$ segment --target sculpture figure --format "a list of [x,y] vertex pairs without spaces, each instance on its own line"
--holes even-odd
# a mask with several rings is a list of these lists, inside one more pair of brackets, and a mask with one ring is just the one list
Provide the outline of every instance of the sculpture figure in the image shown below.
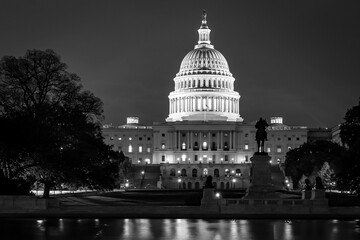
[[264,143],[266,139],[267,141],[267,134],[266,129],[269,125],[267,123],[265,119],[260,118],[255,125],[256,130],[257,129],[256,133],[256,137],[257,147],[259,153],[264,152]]

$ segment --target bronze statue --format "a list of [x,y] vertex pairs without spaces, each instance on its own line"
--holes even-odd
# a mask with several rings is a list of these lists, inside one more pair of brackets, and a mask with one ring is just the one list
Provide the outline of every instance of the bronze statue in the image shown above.
[[256,139],[258,150],[257,152],[265,152],[264,149],[264,143],[267,139],[267,134],[266,129],[269,125],[267,123],[265,119],[260,118],[260,119],[255,125],[256,130],[257,128],[256,135]]
[[202,17],[203,19],[201,20],[206,21],[207,14],[205,9],[202,10],[203,14],[202,12]]

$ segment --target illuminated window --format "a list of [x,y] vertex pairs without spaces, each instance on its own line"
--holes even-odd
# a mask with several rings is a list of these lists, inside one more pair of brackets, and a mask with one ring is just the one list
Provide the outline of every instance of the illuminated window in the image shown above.
[[240,169],[236,169],[236,176],[241,176],[241,170]]
[[245,144],[245,150],[248,150],[249,149],[249,145],[247,144]]
[[186,160],[186,155],[184,153],[181,157],[183,162],[184,161]]
[[151,148],[149,146],[147,149],[148,154],[149,153],[151,152]]
[[208,169],[206,168],[204,168],[203,173],[206,177],[208,174]]
[[197,169],[193,169],[192,172],[192,177],[197,177]]
[[161,146],[162,149],[165,149],[165,143],[162,143]]
[[267,149],[268,154],[269,153],[271,152],[271,148],[269,146]]
[[229,176],[230,174],[230,170],[229,169],[225,169],[225,176]]
[[277,153],[281,153],[282,151],[281,146],[277,146]]
[[133,149],[132,150],[132,145],[129,145],[128,148],[128,152],[131,153]]
[[142,150],[142,146],[139,146],[139,151],[141,154]]
[[182,150],[186,150],[186,143],[184,141],[182,144]]
[[165,162],[165,155],[162,155],[162,162]]
[[123,139],[120,137],[117,139],[121,141]]
[[207,150],[207,142],[203,142],[202,146],[203,150]]

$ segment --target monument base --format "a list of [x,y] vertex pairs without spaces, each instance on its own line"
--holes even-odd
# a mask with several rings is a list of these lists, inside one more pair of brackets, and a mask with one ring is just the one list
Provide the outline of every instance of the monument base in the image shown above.
[[220,212],[220,208],[219,201],[215,196],[215,189],[213,188],[204,188],[203,191],[203,196],[201,202],[201,210],[204,211],[216,212]]
[[262,152],[260,153],[255,153],[253,157],[250,159],[252,163],[251,185],[248,190],[246,195],[245,195],[244,199],[275,199],[280,197],[275,193],[275,189],[271,182],[271,174],[270,165],[269,160],[270,162],[271,157],[269,157],[267,153]]

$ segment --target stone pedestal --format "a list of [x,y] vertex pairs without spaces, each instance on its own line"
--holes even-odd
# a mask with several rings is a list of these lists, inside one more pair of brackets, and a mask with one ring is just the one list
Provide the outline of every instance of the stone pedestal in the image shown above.
[[247,193],[244,198],[247,199],[272,199],[279,198],[277,194],[275,193],[275,189],[271,181],[271,174],[270,165],[269,160],[270,162],[271,157],[269,157],[267,153],[255,153],[253,157],[250,159],[252,163],[251,184],[249,188]]
[[215,189],[213,188],[204,188],[203,191],[203,196],[201,202],[201,210],[204,211],[219,212],[220,210],[219,201],[215,196]]

